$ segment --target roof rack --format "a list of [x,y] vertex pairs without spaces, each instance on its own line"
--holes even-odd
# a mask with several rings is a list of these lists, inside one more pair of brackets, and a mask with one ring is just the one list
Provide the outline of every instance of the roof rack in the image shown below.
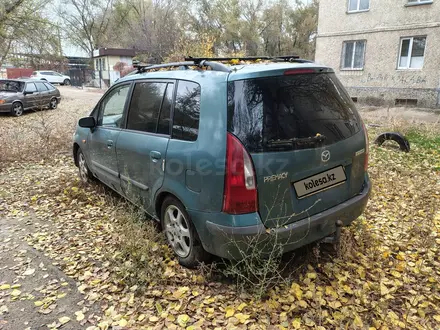
[[146,71],[159,69],[164,68],[178,67],[182,67],[182,69],[187,69],[191,66],[196,66],[200,68],[205,67],[209,67],[215,71],[229,72],[232,70],[225,65],[221,63],[213,62],[202,59],[200,61],[188,60],[185,59],[185,62],[176,62],[160,64],[151,65],[147,64],[142,64],[139,62],[133,61],[133,67],[137,69],[137,73],[147,72]]
[[181,67],[181,69],[187,69],[191,66],[202,68],[210,67],[212,71],[231,72],[233,69],[220,62],[243,61],[253,61],[257,62],[261,60],[268,60],[274,62],[285,62],[308,63],[312,63],[313,61],[302,59],[295,55],[286,55],[284,56],[261,56],[239,57],[186,57],[184,62],[176,62],[160,64],[142,64],[138,61],[133,61],[133,67],[137,69],[136,73],[141,73],[153,70],[164,68]]
[[252,61],[267,60],[275,62],[287,62],[308,63],[312,63],[313,61],[302,59],[297,55],[285,55],[281,56],[260,56],[238,57],[215,57],[211,58],[207,57],[186,57],[184,61],[193,61],[196,63],[203,61],[220,61],[218,62],[227,61],[231,61],[235,60],[240,61]]

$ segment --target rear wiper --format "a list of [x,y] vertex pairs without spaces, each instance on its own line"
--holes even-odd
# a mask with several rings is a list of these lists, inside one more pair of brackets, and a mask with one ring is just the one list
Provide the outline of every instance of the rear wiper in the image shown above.
[[266,146],[270,148],[298,148],[302,149],[305,148],[322,143],[326,138],[326,136],[318,134],[314,136],[303,138],[280,139],[277,140],[273,139],[274,140],[269,140],[266,142]]
[[267,145],[275,147],[296,146],[310,145],[317,144],[322,142],[326,139],[326,135],[317,134],[318,135],[314,136],[303,138],[279,139],[277,140],[272,139],[267,141]]

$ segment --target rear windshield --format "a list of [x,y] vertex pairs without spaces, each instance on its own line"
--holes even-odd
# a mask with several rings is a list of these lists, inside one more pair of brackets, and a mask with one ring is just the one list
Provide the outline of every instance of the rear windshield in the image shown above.
[[24,86],[24,82],[15,81],[5,80],[0,80],[0,91],[13,92],[20,92],[23,90]]
[[238,137],[250,152],[256,152],[312,148],[334,143],[352,136],[360,130],[360,121],[353,102],[337,78],[334,73],[312,73],[233,81],[228,83],[228,130]]

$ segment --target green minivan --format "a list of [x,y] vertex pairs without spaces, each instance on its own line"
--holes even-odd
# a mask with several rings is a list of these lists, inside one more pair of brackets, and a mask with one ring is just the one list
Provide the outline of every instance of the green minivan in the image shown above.
[[180,263],[187,267],[194,267],[212,254],[229,259],[240,259],[253,248],[270,249],[270,244],[279,244],[285,253],[311,242],[338,236],[341,226],[350,225],[365,209],[371,188],[367,172],[368,156],[367,132],[354,104],[332,69],[292,56],[285,57],[228,59],[218,58],[189,58],[182,62],[137,67],[137,72],[121,79],[107,91],[89,116],[79,120],[73,143],[73,155],[82,181],[97,179],[140,207],[160,223],[167,239]]

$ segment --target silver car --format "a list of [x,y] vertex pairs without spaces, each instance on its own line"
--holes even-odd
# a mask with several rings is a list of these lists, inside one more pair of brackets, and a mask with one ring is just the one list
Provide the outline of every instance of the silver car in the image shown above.
[[0,79],[0,112],[6,112],[10,113],[14,116],[21,116],[25,110],[48,108],[51,109],[56,109],[61,99],[59,90],[49,83],[41,81],[16,79]]

